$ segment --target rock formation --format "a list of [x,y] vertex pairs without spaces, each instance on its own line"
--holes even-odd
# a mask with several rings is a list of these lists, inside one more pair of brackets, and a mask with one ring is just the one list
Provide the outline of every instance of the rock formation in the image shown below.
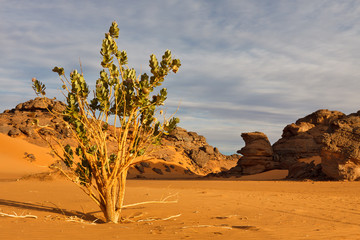
[[350,180],[348,181],[360,180],[360,111],[338,119],[332,122],[330,127],[330,131],[324,134],[323,142],[325,146],[323,148],[321,154],[322,161],[321,163],[323,172],[330,177],[337,180]]
[[[45,135],[50,134],[49,130],[43,129],[40,130],[37,126],[53,126],[55,131],[50,132],[60,139],[69,138],[71,133],[61,121],[50,114],[47,109],[58,111],[63,111],[67,107],[62,102],[49,99],[45,102],[40,98],[35,98],[24,103],[20,103],[13,110],[5,110],[4,113],[0,114],[0,133],[3,133],[13,137],[18,136],[25,136],[29,142],[43,146],[47,146],[46,142],[41,139],[38,134]],[[40,134],[35,133],[35,130],[39,130]]]
[[285,127],[283,131],[282,138],[272,145],[275,155],[279,160],[281,167],[285,169],[289,169],[295,163],[299,162],[299,159],[308,158],[316,156],[320,156],[322,145],[323,136],[329,129],[331,122],[344,116],[341,112],[325,110],[319,110],[303,118],[298,119],[295,123],[290,124]]
[[289,172],[287,178],[292,179],[305,179],[305,178],[322,180],[326,179],[349,180],[360,179],[360,113],[347,116],[341,112],[325,110],[319,110],[286,126],[283,131],[282,138],[271,146],[265,134],[259,132],[247,133],[243,133],[242,136],[245,142],[246,146],[237,152],[244,156],[238,161],[237,166],[232,168],[226,173],[222,173],[222,176],[226,176],[254,174],[273,169],[287,169]]
[[243,175],[250,175],[259,173],[275,169],[279,169],[279,163],[273,156],[273,152],[272,147],[267,137],[264,133],[260,132],[251,132],[247,133],[242,133],[241,135],[245,142],[245,146],[241,149],[236,152],[243,155],[238,161],[236,166],[233,167],[229,170],[214,174],[210,174],[209,176],[224,177],[230,177],[232,176],[239,177]]
[[[245,142],[245,147],[238,151],[242,156],[236,154],[229,156],[222,155],[218,150],[207,143],[205,137],[178,127],[168,135],[164,136],[161,145],[150,156],[158,161],[155,163],[143,163],[135,165],[130,171],[130,176],[137,177],[143,177],[150,173],[166,177],[173,173],[202,176],[208,174],[219,176],[239,176],[259,173],[274,169],[289,169],[288,179],[301,179],[308,178],[313,179],[360,180],[360,111],[349,115],[337,111],[319,110],[286,126],[283,131],[282,138],[272,145],[264,133],[258,132],[243,133],[242,136]],[[0,116],[0,133],[15,137],[22,136],[28,141],[38,145],[47,146],[46,142],[38,136],[52,135],[68,143],[72,142],[71,133],[62,121],[49,113],[47,109],[62,111],[67,107],[60,101],[52,100],[45,102],[39,98],[18,104],[14,109],[4,111]]]
[[245,142],[245,146],[237,152],[244,156],[238,160],[237,165],[229,170],[216,174],[211,174],[211,176],[219,176],[226,177],[260,173],[261,172],[274,169],[284,169],[288,170],[288,179],[340,180],[360,180],[360,112],[347,115],[337,111],[319,110],[286,126],[283,131],[282,138],[271,146],[265,134],[259,132],[245,133],[241,134]]
[[[208,165],[215,165],[211,162],[221,161],[225,162],[224,169],[218,169],[218,171],[226,169],[233,166],[235,162],[239,159],[239,156],[235,154],[228,156],[221,154],[217,148],[211,146],[206,142],[206,138],[194,132],[189,132],[182,128],[178,127],[167,136],[164,137],[167,141],[166,145],[174,146],[178,151],[182,152],[196,163],[200,167],[205,167],[207,166],[211,168],[216,166],[210,166]],[[228,163],[226,166],[226,161]]]
[[245,142],[245,146],[237,152],[243,155],[243,156],[238,162],[237,166],[242,169],[242,174],[246,175],[260,173],[265,171],[274,169],[279,168],[279,163],[274,160],[273,155],[273,151],[270,143],[267,137],[264,133],[258,132],[252,132],[248,133],[242,133],[241,135]]
[[285,127],[283,133],[282,138],[273,145],[275,158],[279,159],[281,167],[289,170],[289,174],[288,178],[302,179],[303,178],[324,179],[347,180],[351,181],[360,179],[360,112],[347,115],[337,111],[319,110]]
[[[214,172],[219,172],[223,170],[227,170],[236,165],[240,155],[235,154],[230,156],[223,155],[215,148],[209,145],[204,137],[194,132],[189,132],[184,129],[177,127],[172,133],[164,137],[162,141],[162,145],[152,153],[151,157],[163,163],[155,166],[160,166],[164,169],[160,171],[158,167],[137,164],[132,171],[134,176],[144,176],[144,169],[152,169],[151,172],[163,175],[173,171],[170,166],[178,165],[183,167],[185,174],[194,174],[203,175]],[[70,144],[74,144],[70,131],[62,121],[49,113],[47,109],[55,110],[60,112],[64,110],[66,106],[62,102],[48,99],[45,103],[40,97],[35,99],[19,104],[12,110],[5,110],[0,116],[0,133],[6,134],[13,137],[23,136],[29,142],[46,147],[47,144],[40,136],[52,135]],[[113,129],[110,125],[109,129]]]
[[289,173],[288,178],[293,178],[297,179],[302,178],[324,178],[321,169],[321,153],[323,146],[324,133],[329,132],[332,122],[342,118],[346,115],[337,111],[319,110],[303,118],[298,119],[295,123],[290,124],[285,127],[283,131],[282,138],[273,144],[274,158],[279,160],[281,169],[288,169]]

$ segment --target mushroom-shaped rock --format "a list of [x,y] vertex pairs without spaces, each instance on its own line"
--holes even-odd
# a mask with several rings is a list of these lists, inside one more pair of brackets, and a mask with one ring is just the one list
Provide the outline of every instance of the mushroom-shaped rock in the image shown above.
[[273,151],[270,143],[267,137],[264,133],[260,132],[251,132],[247,133],[242,133],[241,135],[245,142],[245,146],[237,152],[243,155],[243,156],[238,162],[239,167],[242,169],[242,174],[254,174],[278,168],[279,166],[278,162],[274,161],[273,155]]

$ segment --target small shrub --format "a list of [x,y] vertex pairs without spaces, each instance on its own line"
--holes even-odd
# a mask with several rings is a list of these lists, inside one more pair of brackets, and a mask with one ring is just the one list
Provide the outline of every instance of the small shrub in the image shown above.
[[[70,79],[66,77],[64,69],[60,67],[56,67],[52,70],[58,74],[62,83],[62,91],[66,98],[66,110],[62,112],[57,112],[53,110],[48,110],[53,114],[60,117],[70,130],[77,143],[77,148],[67,145],[63,145],[51,135],[52,139],[47,141],[56,154],[70,170],[72,174],[67,174],[68,178],[75,183],[88,195],[94,200],[104,214],[106,221],[117,223],[121,221],[121,214],[124,198],[127,173],[130,166],[144,160],[139,156],[145,156],[149,151],[149,145],[158,144],[162,135],[172,130],[180,120],[176,118],[166,119],[158,108],[163,105],[167,97],[167,88],[162,88],[157,94],[153,94],[154,90],[161,86],[166,77],[171,71],[176,73],[181,65],[180,59],[173,59],[170,50],[166,50],[159,63],[155,55],[151,55],[149,62],[151,77],[145,73],[138,77],[134,69],[127,67],[128,59],[126,51],[119,51],[115,40],[119,35],[119,29],[117,23],[113,22],[103,41],[100,53],[102,57],[100,77],[96,82],[95,89],[92,94],[82,72],[75,70],[70,73]],[[33,77],[33,89],[46,100],[45,85]],[[115,151],[110,152],[107,140],[110,134],[116,142],[117,147]],[[162,116],[163,120],[159,121],[155,116]],[[92,100],[88,99],[93,95]],[[113,128],[108,127],[113,124]]]

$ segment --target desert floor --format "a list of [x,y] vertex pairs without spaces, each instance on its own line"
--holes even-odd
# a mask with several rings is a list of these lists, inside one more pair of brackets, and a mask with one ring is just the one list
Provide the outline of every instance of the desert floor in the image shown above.
[[[217,179],[157,180],[128,180],[125,204],[163,199],[169,196],[168,201],[177,201],[170,203],[155,203],[130,207],[123,210],[123,217],[127,223],[119,224],[107,224],[101,223],[102,214],[94,203],[79,189],[72,183],[60,177],[47,178],[37,177],[18,180],[22,176],[43,171],[47,161],[40,157],[48,158],[46,151],[19,139],[14,139],[0,134],[0,239],[330,239],[360,239],[360,182],[317,182],[309,181],[301,182],[278,180],[265,180],[284,177],[284,172],[276,171],[246,178],[221,180]],[[35,153],[37,161],[31,162],[24,158],[24,151]],[[19,218],[27,215],[32,215],[28,218]],[[8,214],[16,217],[4,216]]]

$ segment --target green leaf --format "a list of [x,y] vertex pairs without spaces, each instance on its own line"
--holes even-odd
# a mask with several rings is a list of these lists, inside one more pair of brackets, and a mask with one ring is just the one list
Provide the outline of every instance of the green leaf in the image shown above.
[[64,75],[64,70],[61,66],[60,68],[56,66],[56,67],[53,68],[52,71],[58,73],[59,76]]
[[33,84],[32,87],[36,94],[38,95],[42,95],[42,96],[46,95],[45,91],[46,87],[44,84],[35,78],[32,79]]
[[118,38],[119,36],[119,31],[118,24],[114,21],[113,21],[111,26],[109,30],[110,36],[114,38]]

